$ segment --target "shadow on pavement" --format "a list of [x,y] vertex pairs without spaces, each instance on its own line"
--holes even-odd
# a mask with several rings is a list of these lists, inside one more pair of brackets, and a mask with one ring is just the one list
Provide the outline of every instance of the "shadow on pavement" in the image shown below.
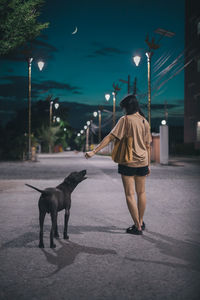
[[33,244],[29,244],[36,241],[37,239],[37,245],[38,243],[39,233],[33,232],[27,232],[23,234],[14,239],[3,244],[2,243],[1,249],[10,248],[19,248],[23,247],[28,248],[34,248],[36,247],[35,243]]
[[[14,239],[3,244],[2,245],[0,249],[11,248],[22,248],[20,247],[29,248],[34,248],[38,247],[39,239],[39,229],[38,225],[34,225],[31,227],[36,227],[38,228],[38,232],[27,232],[21,235]],[[124,229],[113,226],[108,227],[104,226],[89,226],[91,225],[85,226],[75,226],[71,225],[70,227],[69,225],[69,230],[68,234],[82,234],[85,232],[98,232],[116,234],[124,234]],[[49,236],[51,228],[51,225],[44,225],[44,232]],[[58,226],[59,233],[61,234],[63,230],[63,226]]]
[[65,242],[58,240],[61,246],[60,248],[56,249],[48,250],[48,251],[43,248],[41,248],[41,250],[44,254],[46,256],[47,262],[51,264],[51,265],[55,265],[57,268],[54,272],[49,275],[44,277],[49,277],[57,273],[62,269],[69,265],[73,264],[77,256],[78,255],[83,253],[87,254],[100,255],[106,255],[111,254],[116,256],[117,252],[113,250],[99,248],[93,247],[89,247],[72,242],[71,241]]
[[138,262],[144,262],[163,265],[172,267],[177,268],[182,268],[196,271],[200,272],[200,243],[195,241],[183,241],[158,233],[150,231],[146,231],[155,237],[144,235],[143,238],[147,241],[153,244],[157,248],[159,249],[161,253],[171,258],[174,258],[182,260],[186,263],[185,264],[166,261],[152,260],[135,259],[126,257],[126,259],[131,261]]

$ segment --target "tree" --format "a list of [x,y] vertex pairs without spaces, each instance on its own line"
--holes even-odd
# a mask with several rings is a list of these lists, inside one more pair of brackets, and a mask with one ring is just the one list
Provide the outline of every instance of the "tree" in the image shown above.
[[58,138],[58,133],[60,129],[60,127],[59,126],[51,127],[47,127],[43,126],[39,129],[38,130],[38,135],[37,133],[38,139],[41,143],[42,144],[42,148],[43,152],[52,152],[53,146],[54,146],[56,141]]
[[40,10],[45,0],[0,0],[0,56],[5,55],[17,48],[25,44],[26,42],[34,40],[41,32],[41,31],[49,26],[49,23],[42,23],[38,22],[38,18],[40,14]]

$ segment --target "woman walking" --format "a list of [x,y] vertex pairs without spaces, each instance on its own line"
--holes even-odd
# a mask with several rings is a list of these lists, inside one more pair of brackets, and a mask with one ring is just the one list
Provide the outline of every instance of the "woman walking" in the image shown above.
[[[130,213],[134,223],[131,227],[127,228],[126,232],[137,235],[141,235],[143,230],[145,229],[145,224],[143,220],[146,204],[146,199],[145,184],[146,176],[150,174],[150,144],[152,140],[148,121],[145,119],[144,115],[140,109],[135,95],[128,95],[120,102],[120,106],[125,112],[125,116],[121,117],[118,122],[112,130],[93,151],[87,152],[85,155],[86,158],[90,158],[102,149],[112,141],[116,139],[121,140],[128,131],[128,136],[132,136],[132,159],[130,162],[118,164],[118,171],[121,175],[127,204]],[[137,204],[135,197],[135,190],[137,195]]]

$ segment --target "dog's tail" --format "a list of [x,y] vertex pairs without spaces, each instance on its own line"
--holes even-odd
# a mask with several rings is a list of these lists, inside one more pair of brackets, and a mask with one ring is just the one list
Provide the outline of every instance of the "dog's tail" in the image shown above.
[[39,192],[41,193],[45,193],[45,191],[43,190],[41,190],[31,185],[27,184],[24,184],[27,186],[34,189]]

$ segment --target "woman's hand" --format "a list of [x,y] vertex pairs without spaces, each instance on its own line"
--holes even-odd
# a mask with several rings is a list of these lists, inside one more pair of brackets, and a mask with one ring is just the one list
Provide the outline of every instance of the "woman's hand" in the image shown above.
[[85,158],[88,159],[94,156],[95,154],[95,152],[94,151],[90,151],[85,153]]
[[151,172],[149,165],[148,167],[148,174],[145,176],[149,176]]

